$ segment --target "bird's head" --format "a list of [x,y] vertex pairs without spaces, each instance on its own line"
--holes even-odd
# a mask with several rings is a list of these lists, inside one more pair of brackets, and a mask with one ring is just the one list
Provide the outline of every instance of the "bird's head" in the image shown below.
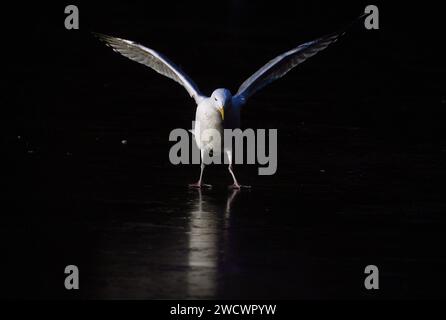
[[227,89],[217,89],[212,93],[211,98],[211,100],[215,108],[219,111],[221,115],[223,120],[224,120],[224,110],[230,105],[232,100],[232,96],[231,92]]

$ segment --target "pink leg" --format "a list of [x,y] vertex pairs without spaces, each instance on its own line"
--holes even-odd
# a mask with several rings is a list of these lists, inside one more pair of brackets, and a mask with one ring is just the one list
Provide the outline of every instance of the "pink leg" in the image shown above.
[[228,169],[233,179],[233,185],[229,186],[229,188],[236,189],[241,190],[239,189],[246,188],[251,188],[251,186],[241,185],[238,182],[232,169],[232,164],[229,164]]
[[201,166],[201,170],[200,175],[198,182],[191,184],[189,184],[189,187],[194,188],[203,188],[201,187],[211,188],[212,186],[207,184],[203,184],[202,181],[203,173],[205,165],[202,162]]

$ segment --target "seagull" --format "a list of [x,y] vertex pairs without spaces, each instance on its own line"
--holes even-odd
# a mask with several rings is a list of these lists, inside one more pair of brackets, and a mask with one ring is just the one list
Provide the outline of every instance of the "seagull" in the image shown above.
[[132,41],[102,34],[93,33],[116,52],[134,61],[144,65],[182,85],[194,100],[197,106],[195,117],[195,127],[192,131],[197,145],[200,150],[201,161],[199,181],[188,186],[196,188],[209,187],[211,186],[203,183],[203,174],[205,166],[203,159],[208,152],[222,152],[221,147],[228,159],[228,169],[233,181],[232,188],[237,189],[250,186],[242,186],[236,178],[232,164],[232,151],[223,147],[219,140],[212,136],[212,132],[216,132],[223,138],[223,130],[240,128],[240,111],[251,96],[272,82],[282,77],[295,67],[326,48],[331,44],[337,41],[346,31],[339,31],[299,45],[288,51],[279,55],[267,63],[246,80],[239,88],[234,96],[227,88],[219,88],[213,91],[211,96],[204,95],[190,77],[175,64],[164,55],[152,49]]

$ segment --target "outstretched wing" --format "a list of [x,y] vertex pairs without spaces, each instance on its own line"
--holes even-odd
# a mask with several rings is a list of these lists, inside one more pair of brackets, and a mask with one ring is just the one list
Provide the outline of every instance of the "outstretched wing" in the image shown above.
[[300,45],[276,57],[261,68],[243,83],[234,97],[235,101],[239,104],[244,104],[249,97],[270,83],[282,77],[292,69],[309,58],[328,47],[331,43],[335,42],[344,33],[342,32],[325,36],[309,42]]
[[122,39],[101,34],[94,33],[99,39],[103,41],[115,51],[132,60],[147,66],[159,73],[175,81],[183,86],[187,91],[191,97],[193,97],[197,104],[203,99],[203,95],[200,92],[196,84],[177,66],[166,57],[156,51],[129,40]]
[[242,84],[233,99],[233,103],[240,105],[244,104],[249,97],[273,81],[282,77],[292,69],[309,58],[315,55],[319,52],[327,48],[331,44],[337,41],[341,36],[345,34],[346,30],[354,24],[364,18],[369,13],[364,13],[340,31],[324,36],[312,41],[300,45],[282,54],[270,61],[255,73]]

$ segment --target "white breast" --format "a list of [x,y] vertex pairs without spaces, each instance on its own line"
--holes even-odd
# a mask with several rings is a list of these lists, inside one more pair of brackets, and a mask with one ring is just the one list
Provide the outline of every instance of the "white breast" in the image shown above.
[[223,122],[220,114],[215,107],[213,107],[211,99],[207,98],[202,101],[198,106],[196,111],[195,128],[194,127],[195,138],[198,148],[207,151],[212,149],[215,153],[221,150],[223,142]]

